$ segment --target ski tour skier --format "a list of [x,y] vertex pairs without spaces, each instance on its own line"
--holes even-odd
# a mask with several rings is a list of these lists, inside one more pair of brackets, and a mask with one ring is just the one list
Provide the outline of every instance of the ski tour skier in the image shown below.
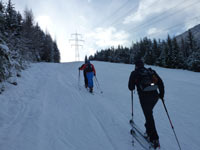
[[[89,87],[88,86],[88,81],[86,73],[86,70],[83,70],[83,74],[84,78],[85,88]],[[79,67],[82,68],[85,64],[86,66],[87,61],[87,57],[85,60],[85,63],[81,65],[83,66]],[[79,68],[79,70],[80,70],[80,69]]]
[[[145,123],[146,132],[145,134],[153,146],[155,148],[160,147],[159,138],[156,129],[153,114],[153,109],[157,102],[159,98],[163,99],[164,97],[164,85],[162,80],[156,72],[150,68],[145,68],[142,60],[137,60],[135,63],[135,70],[131,72],[129,79],[128,87],[130,91],[131,91],[135,90],[135,86],[137,87],[137,91],[139,96],[140,103],[145,117],[146,122]],[[149,78],[153,78],[150,80],[154,80],[155,81],[149,84],[151,85],[147,87],[147,84],[145,87],[145,81],[146,83],[148,79],[148,76],[152,76]],[[157,88],[159,89],[159,93],[158,94]]]
[[92,93],[93,93],[93,77],[96,76],[96,71],[94,65],[90,63],[90,60],[86,61],[86,63],[80,67],[79,66],[79,70],[83,70],[85,73],[87,78],[88,84],[87,83],[86,81],[85,84],[86,82],[85,86],[86,88],[89,87],[89,92]]

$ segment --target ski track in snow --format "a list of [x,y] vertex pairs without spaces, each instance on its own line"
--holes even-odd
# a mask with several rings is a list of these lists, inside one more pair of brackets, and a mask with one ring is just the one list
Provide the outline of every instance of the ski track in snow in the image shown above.
[[[127,87],[129,76],[134,67],[133,65],[117,64],[102,62],[93,62],[97,72],[97,77],[104,94],[100,94],[100,89],[98,89],[94,82],[94,95],[89,93],[84,87],[83,78],[83,73],[80,74],[80,85],[78,85],[78,67],[82,64],[77,62],[75,63],[64,63],[60,64],[48,63],[41,63],[31,64],[31,67],[23,72],[21,78],[18,78],[18,86],[6,84],[6,91],[0,95],[0,150],[120,150],[124,149],[129,150],[138,150],[142,149],[139,144],[135,141],[135,145],[133,148],[131,142],[132,138],[129,132],[131,128],[128,121],[131,117],[131,105],[130,92]],[[198,150],[200,145],[200,137],[198,132],[200,131],[200,121],[199,117],[200,113],[199,104],[200,82],[200,74],[193,72],[181,70],[153,67],[163,79],[166,89],[166,94],[165,98],[167,107],[173,124],[183,150]],[[154,114],[156,125],[160,138],[160,142],[163,150],[174,150],[178,149],[177,144],[167,117],[160,100],[154,109]],[[144,117],[138,99],[137,92],[134,95],[134,119],[143,131],[144,129]]]

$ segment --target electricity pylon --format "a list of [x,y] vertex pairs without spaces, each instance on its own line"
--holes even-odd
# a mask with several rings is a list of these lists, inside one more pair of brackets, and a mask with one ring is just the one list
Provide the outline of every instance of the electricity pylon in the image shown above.
[[82,35],[77,33],[78,32],[71,34],[71,37],[74,39],[69,39],[70,43],[71,41],[75,43],[71,44],[72,45],[70,46],[75,48],[75,61],[80,61],[79,48],[79,47],[83,47],[84,46],[78,43],[80,42],[84,42],[84,40],[82,40]]

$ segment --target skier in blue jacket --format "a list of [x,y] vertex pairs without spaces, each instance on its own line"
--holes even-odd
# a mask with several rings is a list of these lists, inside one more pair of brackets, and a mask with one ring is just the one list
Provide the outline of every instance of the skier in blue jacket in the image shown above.
[[89,59],[86,64],[85,64],[80,67],[79,66],[79,70],[84,70],[86,73],[87,78],[88,82],[88,87],[89,87],[91,94],[93,91],[93,77],[96,76],[96,71],[94,65],[90,63]]

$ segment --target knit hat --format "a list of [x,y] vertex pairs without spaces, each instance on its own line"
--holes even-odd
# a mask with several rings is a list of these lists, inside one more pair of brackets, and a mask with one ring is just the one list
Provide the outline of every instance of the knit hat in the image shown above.
[[137,68],[144,67],[144,62],[141,60],[137,60],[136,62],[135,60],[135,65]]

